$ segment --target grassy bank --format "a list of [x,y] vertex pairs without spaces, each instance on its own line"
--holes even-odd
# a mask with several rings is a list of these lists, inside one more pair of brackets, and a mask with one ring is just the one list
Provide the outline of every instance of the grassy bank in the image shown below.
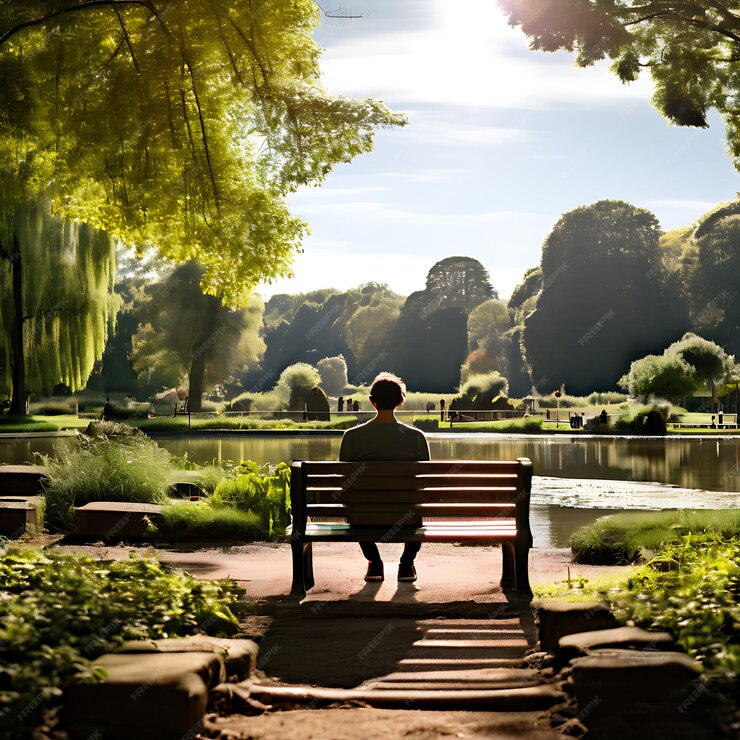
[[575,563],[605,565],[634,563],[641,559],[650,560],[663,544],[679,541],[686,534],[707,533],[727,538],[740,536],[740,510],[674,510],[654,513],[636,512],[618,514],[600,518],[593,524],[577,531],[571,538],[571,547]]
[[175,417],[162,417],[133,420],[129,423],[146,432],[212,431],[236,431],[240,430],[259,431],[284,430],[342,430],[357,425],[357,417],[343,417],[339,419],[324,421],[298,422],[288,419],[256,419],[245,416],[223,416],[199,418],[191,417],[190,427],[186,414]]

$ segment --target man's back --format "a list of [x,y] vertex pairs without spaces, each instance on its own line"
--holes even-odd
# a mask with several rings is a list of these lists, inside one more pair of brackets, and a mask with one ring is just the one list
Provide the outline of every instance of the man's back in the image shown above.
[[338,459],[345,462],[364,461],[388,461],[399,460],[414,461],[430,460],[430,454],[428,444],[423,432],[415,428],[398,422],[390,423],[368,422],[346,431],[343,436]]

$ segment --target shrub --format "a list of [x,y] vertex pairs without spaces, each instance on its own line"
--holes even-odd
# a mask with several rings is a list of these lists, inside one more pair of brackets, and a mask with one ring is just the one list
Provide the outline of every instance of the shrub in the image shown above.
[[264,521],[258,513],[224,506],[213,506],[205,502],[183,502],[164,507],[152,534],[156,537],[170,539],[237,539],[241,541],[249,541],[269,538],[269,532],[264,526]]
[[229,471],[220,465],[213,464],[195,468],[197,472],[197,482],[200,488],[208,495],[212,495],[219,484],[229,476]]
[[259,516],[262,529],[270,536],[283,533],[290,522],[290,509],[289,492],[290,468],[286,463],[280,463],[275,469],[269,469],[264,475],[255,462],[245,462],[237,469],[235,478],[222,481],[216,488],[211,499],[213,507],[228,506],[255,513]]
[[245,392],[231,400],[226,406],[226,411],[241,412],[249,412],[251,409],[255,399],[252,394]]
[[435,417],[436,418],[416,418],[412,421],[413,426],[425,432],[433,433],[439,431],[439,419]]
[[595,392],[595,391],[588,395],[586,399],[589,405],[594,406],[602,406],[622,403],[627,401],[627,396],[623,394],[609,391],[607,392]]
[[110,410],[111,419],[118,420],[138,419],[147,418],[149,413],[149,404],[144,402],[129,402],[124,404],[111,403],[111,412]]
[[30,404],[30,413],[36,415],[44,415],[48,416],[61,415],[73,415],[77,413],[77,405],[74,399],[63,399],[61,400],[51,399],[37,402]]
[[321,386],[325,389],[327,394],[331,396],[338,396],[343,394],[348,382],[347,365],[344,355],[340,355],[333,357],[327,357],[322,359],[317,362],[316,367],[320,377]]
[[327,421],[330,419],[330,407],[328,399],[323,389],[319,386],[315,386],[310,392],[306,400],[307,420],[312,421],[322,420]]
[[301,410],[310,389],[321,382],[320,376],[316,368],[306,363],[296,363],[286,368],[281,374],[275,387],[283,401],[288,403],[288,409],[295,410],[298,406],[299,401]]
[[670,408],[668,404],[657,404],[649,407],[643,407],[633,411],[628,411],[620,416],[614,424],[614,430],[620,432],[631,432],[639,434],[659,436],[667,434],[667,420]]
[[[74,517],[74,507],[94,501],[122,501],[167,504],[171,476],[174,470],[169,453],[143,434],[129,427],[118,436],[104,436],[82,437],[60,458],[41,456],[42,463],[47,466],[49,479],[46,485],[46,521],[50,526],[64,531],[70,528]],[[127,425],[114,425],[119,430]]]
[[54,549],[9,547],[0,547],[0,655],[2,690],[0,706],[0,737],[63,737],[54,731],[63,689],[71,684],[101,681],[102,671],[92,669],[91,661],[128,639],[153,639],[169,636],[182,636],[203,632],[215,635],[232,635],[239,627],[232,612],[242,591],[231,581],[207,581],[176,570],[165,569],[153,558],[132,557],[126,560],[104,563],[95,558],[64,554]]

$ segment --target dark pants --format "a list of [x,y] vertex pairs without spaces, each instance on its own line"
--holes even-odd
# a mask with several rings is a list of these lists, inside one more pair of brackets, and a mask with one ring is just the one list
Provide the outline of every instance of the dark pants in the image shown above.
[[[412,564],[421,547],[421,542],[409,542],[405,544],[403,553],[401,557],[401,563],[406,564]],[[373,562],[378,562],[382,560],[376,543],[372,542],[360,542],[359,544],[366,559]]]

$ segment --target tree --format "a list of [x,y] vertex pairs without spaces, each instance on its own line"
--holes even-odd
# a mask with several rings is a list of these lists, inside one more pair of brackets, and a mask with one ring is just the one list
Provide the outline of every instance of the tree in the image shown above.
[[733,354],[740,355],[740,287],[736,278],[740,271],[740,200],[712,210],[701,219],[693,230],[690,239],[697,258],[691,276],[692,300],[692,322],[695,330],[719,343]]
[[344,356],[340,355],[335,357],[330,357],[324,358],[318,361],[316,367],[320,376],[322,388],[331,396],[338,396],[342,394],[348,383],[347,366]]
[[642,69],[649,68],[655,87],[652,104],[671,122],[683,126],[707,127],[707,113],[712,106],[724,115],[727,127],[727,139],[736,167],[740,170],[740,110],[737,106],[738,84],[737,60],[740,56],[740,18],[736,4],[725,0],[661,0],[647,3],[641,0],[499,0],[513,26],[519,26],[530,39],[530,48],[544,51],[575,50],[577,65],[587,67],[607,57],[613,60],[611,69],[625,84],[636,80]]
[[56,384],[65,384],[72,392],[84,387],[96,360],[100,359],[118,307],[118,302],[113,290],[116,256],[115,243],[109,236],[86,225],[65,222],[52,215],[48,202],[26,203],[0,221],[0,254],[5,268],[0,273],[0,379],[4,393],[11,395],[10,414],[25,415],[28,393],[51,394]]
[[448,307],[456,307],[461,308],[468,314],[481,303],[492,298],[498,298],[498,295],[490,283],[490,279],[487,271],[479,261],[469,257],[453,256],[444,259],[436,263],[429,271],[426,281],[426,293],[430,301],[439,308]]
[[601,201],[567,212],[557,223],[543,245],[542,260],[542,289],[536,300],[536,307],[524,320],[523,341],[532,379],[537,387],[557,388],[565,384],[571,393],[587,394],[595,389],[607,390],[615,387],[621,372],[634,360],[660,348],[682,335],[689,323],[685,308],[672,292],[660,259],[658,222],[652,213],[620,201]]
[[320,382],[320,377],[316,368],[306,363],[296,363],[283,370],[275,387],[283,402],[287,404],[288,410],[299,411],[304,408],[312,388],[317,386]]
[[470,352],[460,371],[464,379],[471,374],[482,372],[498,371],[502,373],[508,373],[507,354],[507,342],[506,333],[511,327],[511,316],[505,304],[496,299],[489,299],[476,307],[468,317],[468,348]]
[[491,410],[495,401],[498,396],[505,396],[508,392],[508,381],[496,371],[484,374],[473,375],[460,386],[460,396],[453,400],[450,406],[450,411]]
[[[62,216],[86,222],[141,249],[149,244],[175,263],[196,259],[203,265],[202,287],[231,306],[249,303],[255,283],[290,274],[290,265],[307,226],[290,214],[284,197],[299,185],[320,183],[335,166],[371,149],[375,128],[406,123],[378,101],[331,97],[318,85],[320,49],[311,37],[320,15],[312,0],[106,0],[31,0],[0,5],[0,217],[12,215],[18,207],[44,193]],[[2,243],[2,250],[12,251],[12,244]]]
[[264,343],[258,334],[262,321],[263,302],[255,295],[246,306],[238,310],[232,310],[223,305],[220,298],[202,293],[201,285],[203,268],[197,263],[191,262],[177,267],[164,279],[163,284],[151,286],[153,297],[147,308],[147,321],[141,325],[133,340],[134,369],[151,377],[156,372],[167,387],[174,384],[175,377],[188,377],[188,409],[195,412],[201,410],[202,396],[206,388],[224,380],[235,371],[250,363],[255,363],[264,351]]

